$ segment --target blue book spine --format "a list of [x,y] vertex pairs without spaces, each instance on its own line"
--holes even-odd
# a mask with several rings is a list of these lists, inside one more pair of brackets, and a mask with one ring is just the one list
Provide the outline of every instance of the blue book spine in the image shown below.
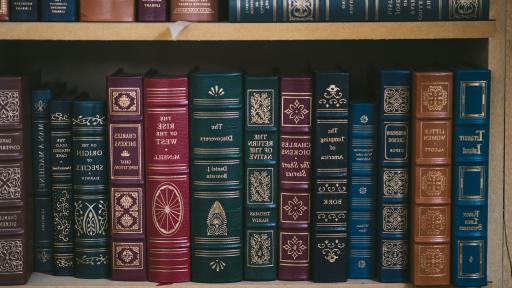
[[377,161],[376,157],[377,151],[376,139],[377,133],[376,125],[378,116],[377,111],[377,105],[368,103],[355,103],[351,105],[350,120],[350,144],[349,199],[349,267],[348,271],[349,278],[364,279],[375,277],[375,252],[376,243],[375,238],[376,224],[376,183]]
[[278,9],[282,4],[282,0],[229,0],[229,22],[278,22]]
[[292,0],[281,0],[281,4],[278,3],[278,21],[289,22],[313,22],[322,21],[324,17],[321,8],[326,4],[322,4],[322,0],[306,0],[302,1]]
[[77,0],[41,0],[41,21],[62,22],[72,22],[77,21]]
[[466,68],[455,71],[454,85],[455,89],[454,100],[454,136],[453,199],[454,207],[452,217],[454,222],[452,229],[452,283],[456,286],[487,286],[487,239],[488,169],[490,106],[490,71],[485,69],[472,69]]
[[378,264],[377,269],[379,282],[405,282],[408,278],[408,242],[409,222],[409,182],[410,174],[409,170],[410,152],[410,130],[411,74],[409,70],[383,70],[380,74],[379,137],[378,206]]
[[443,0],[443,20],[455,20],[459,21],[468,20],[489,20],[489,0],[474,0],[470,1],[464,0]]
[[321,21],[334,22],[355,22],[370,21],[373,19],[375,12],[375,0],[348,0],[344,1],[334,0],[324,0],[320,1],[322,17]]
[[39,15],[38,11],[39,7],[39,0],[10,0],[9,5],[10,21],[28,21],[26,22],[35,21],[39,21]]
[[379,21],[426,21],[441,20],[443,16],[443,0],[431,0],[427,1],[423,0],[375,0],[376,20]]

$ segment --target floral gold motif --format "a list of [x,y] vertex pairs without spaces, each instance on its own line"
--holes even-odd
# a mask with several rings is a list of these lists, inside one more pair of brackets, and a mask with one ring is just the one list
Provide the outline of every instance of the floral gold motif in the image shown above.
[[435,170],[429,170],[426,174],[422,175],[421,180],[421,188],[424,193],[429,196],[432,197],[441,195],[447,188],[447,182],[446,178],[441,171]]
[[420,221],[420,225],[421,235],[434,236],[442,235],[447,226],[447,219],[445,215],[439,210],[435,210],[429,209],[421,214]]
[[47,108],[47,103],[46,103],[41,100],[40,100],[35,103],[34,104],[34,110],[38,112],[44,112]]
[[71,211],[71,199],[69,191],[65,188],[60,188],[58,189],[54,188],[53,191],[56,200],[54,203],[54,215],[53,219],[55,232],[56,242],[70,242],[71,233],[71,224],[69,220]]
[[113,243],[114,257],[115,257],[114,268],[130,267],[135,268],[137,267],[142,268],[141,262],[142,248],[143,250],[142,244],[138,243],[132,244],[117,243]]
[[219,201],[215,201],[212,205],[208,215],[207,222],[207,236],[227,236],[227,218],[224,210]]
[[408,189],[408,178],[407,174],[408,174],[407,170],[386,170],[383,175],[384,197],[390,197],[397,198],[406,196]]
[[40,252],[42,253],[38,253],[38,257],[39,261],[42,261],[40,262],[44,263],[48,262],[50,258],[50,254],[45,251]]
[[60,257],[56,255],[55,256],[55,263],[57,267],[63,268],[68,267],[74,267],[73,256],[68,256]]
[[440,111],[444,110],[448,102],[448,93],[442,85],[429,85],[427,89],[423,91],[422,96],[422,104],[427,107],[428,111]]
[[360,118],[360,122],[363,124],[366,124],[367,123],[369,119],[367,115],[362,115]]
[[386,87],[384,90],[384,112],[390,114],[403,114],[409,112],[409,104],[410,92],[408,87],[402,86],[396,86],[394,87]]
[[428,248],[426,249],[422,249],[420,255],[420,267],[423,273],[422,274],[430,275],[433,274],[437,274],[445,269],[445,265],[447,265],[444,253],[440,249],[436,248]]
[[0,273],[10,273],[19,272],[23,271],[23,248],[21,240],[0,240]]
[[347,99],[343,98],[343,94],[340,88],[333,84],[331,84],[326,88],[322,98],[318,101],[318,104],[323,106],[326,108],[333,108],[331,107],[338,108],[347,103]]
[[271,202],[271,187],[272,183],[271,174],[268,170],[252,170],[249,177],[250,183],[250,194],[249,192],[251,202]]
[[405,241],[401,240],[383,240],[382,249],[382,266],[388,268],[401,268],[406,267],[407,263],[407,245]]
[[20,105],[19,92],[10,90],[0,90],[0,124],[18,123],[20,119]]
[[286,252],[287,254],[291,256],[295,259],[300,255],[302,255],[307,248],[307,246],[300,240],[295,236],[290,240],[288,240],[286,244],[282,247]]
[[140,231],[140,225],[139,220],[141,211],[140,206],[140,199],[139,201],[140,193],[137,191],[126,191],[125,189],[115,188],[113,190],[113,197],[114,201],[113,206],[114,211],[113,212],[115,230],[122,231]]
[[252,90],[250,97],[250,123],[253,124],[260,124],[258,125],[265,124],[270,125],[272,118],[271,111],[274,94],[273,96],[273,90]]
[[107,222],[108,218],[107,207],[107,203],[103,200],[96,202],[91,203],[85,202],[81,200],[75,200],[75,228],[77,233],[77,237],[82,237],[87,236],[89,237],[102,236],[106,237],[107,229]]
[[51,116],[51,121],[69,121],[70,119],[70,115],[68,114],[66,114],[58,112],[56,113],[52,113]]
[[16,167],[13,168],[9,167],[0,167],[0,199],[10,199],[14,200],[16,199],[20,199],[21,195],[21,172],[20,168]]
[[321,249],[323,256],[324,254],[324,259],[325,259],[331,263],[333,263],[338,259],[340,254],[341,254],[341,249],[345,247],[345,244],[340,242],[339,241],[338,239],[331,241],[326,239],[324,242],[318,244],[317,246],[320,250]]
[[250,253],[250,264],[254,266],[258,266],[269,265],[271,264],[271,252],[272,238],[272,234],[268,233],[250,233],[249,239],[250,249],[249,247]]
[[304,212],[308,210],[308,208],[304,205],[302,201],[300,200],[295,196],[292,200],[289,200],[285,206],[283,208],[288,214],[290,216],[295,220],[304,214]]
[[77,264],[90,265],[94,266],[97,265],[103,265],[108,264],[110,260],[108,256],[104,256],[102,255],[98,256],[94,256],[88,257],[84,255],[81,257],[75,257],[75,260]]
[[215,260],[209,263],[211,269],[217,272],[219,272],[223,270],[226,266],[226,265],[222,260],[218,259]]
[[451,17],[455,19],[467,19],[478,18],[481,12],[480,3],[482,2],[479,0],[450,0],[450,9],[452,13]]
[[289,20],[292,21],[310,21],[314,20],[313,13],[314,9],[313,4],[314,6],[313,0],[290,0],[292,1],[288,1],[289,5]]
[[383,209],[383,232],[405,232],[407,229],[407,208],[400,206],[385,206]]
[[300,122],[309,113],[308,109],[305,108],[305,105],[301,104],[298,100],[295,100],[295,102],[290,104],[286,110],[284,112],[288,115],[289,119],[293,120],[296,124]]
[[218,85],[214,85],[216,86],[211,87],[209,91],[207,92],[211,95],[215,97],[221,96],[225,94],[225,93],[224,89],[218,86]]
[[80,115],[76,118],[73,118],[73,124],[88,126],[102,126],[105,124],[106,118],[105,116],[95,115],[97,116],[89,117],[84,117]]

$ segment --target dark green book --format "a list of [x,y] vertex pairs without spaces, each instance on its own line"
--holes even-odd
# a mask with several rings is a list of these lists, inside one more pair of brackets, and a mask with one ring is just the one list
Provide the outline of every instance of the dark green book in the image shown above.
[[243,265],[241,250],[242,236],[242,202],[241,191],[243,186],[242,151],[243,128],[242,109],[242,74],[238,72],[230,73],[193,72],[190,77],[190,94],[191,98],[190,115],[191,185],[191,234],[192,238],[191,277],[193,282],[232,282],[241,281]]

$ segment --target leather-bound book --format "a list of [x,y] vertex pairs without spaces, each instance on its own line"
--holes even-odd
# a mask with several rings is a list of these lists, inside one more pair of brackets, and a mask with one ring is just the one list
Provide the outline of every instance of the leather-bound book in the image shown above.
[[452,134],[453,80],[452,72],[438,71],[414,71],[413,76],[413,85],[414,89],[412,98],[413,140],[412,185],[412,254],[411,261],[412,267],[411,278],[413,285],[450,285],[450,262],[451,192]]
[[39,6],[40,0],[9,0],[9,21],[32,22],[39,20]]
[[148,281],[167,283],[184,282],[190,280],[190,252],[189,159],[188,98],[188,81],[186,76],[169,76],[155,74],[144,77],[144,116],[146,175],[146,212],[148,257]]
[[78,100],[73,102],[72,108],[73,122],[73,179],[74,203],[75,247],[74,251],[75,257],[75,276],[79,278],[88,278],[93,279],[110,277],[111,267],[111,261],[109,237],[109,224],[108,169],[107,122],[105,102],[97,100]]
[[190,118],[191,180],[191,196],[192,282],[234,282],[242,280],[243,263],[242,248],[242,198],[243,176],[242,155],[243,139],[242,94],[243,79],[241,72],[214,72],[198,71],[190,74],[190,87],[191,105]]
[[135,21],[135,0],[80,0],[80,21],[85,22],[131,22]]
[[170,15],[171,21],[182,21],[205,22],[214,22],[219,20],[220,9],[219,4],[220,0],[172,0],[170,4],[171,8]]
[[347,234],[348,206],[348,137],[349,77],[349,73],[339,70],[320,70],[315,72],[314,77],[315,92],[314,97],[314,115],[313,165],[312,238],[311,253],[312,257],[311,270],[312,282],[341,282],[347,280],[348,246]]
[[9,19],[9,0],[0,0],[0,21],[8,21]]
[[454,20],[458,21],[477,20],[489,20],[489,5],[492,0],[475,0],[471,1],[457,0],[444,0],[443,7],[443,20]]
[[112,262],[112,279],[124,281],[141,281],[146,280],[146,266],[145,215],[144,169],[143,102],[143,75],[123,73],[122,69],[107,77],[108,113],[109,128],[110,178],[111,240]]
[[137,20],[141,22],[162,22],[167,21],[168,17],[168,0],[137,0],[138,4]]
[[310,272],[310,213],[311,179],[311,135],[313,82],[311,76],[282,76],[281,81],[281,105],[280,116],[281,120],[280,137],[280,157],[279,228],[279,258],[278,279],[283,280],[308,280]]
[[51,22],[72,22],[78,20],[78,0],[41,0],[41,20]]

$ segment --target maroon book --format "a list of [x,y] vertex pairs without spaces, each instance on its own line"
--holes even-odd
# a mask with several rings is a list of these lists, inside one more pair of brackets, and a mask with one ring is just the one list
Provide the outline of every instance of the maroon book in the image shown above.
[[310,214],[311,164],[311,139],[312,77],[281,77],[281,113],[280,148],[280,211],[279,226],[280,230],[279,261],[279,280],[307,280],[309,276],[309,256],[310,236],[309,232]]
[[188,82],[187,77],[168,77],[155,75],[144,79],[144,104],[146,155],[146,183],[148,254],[148,277],[149,281],[164,283],[185,282],[190,280],[189,182],[188,101]]
[[9,5],[8,0],[0,0],[0,21],[8,21],[9,19]]
[[163,22],[168,21],[168,0],[138,0],[138,21],[143,22]]
[[142,75],[132,75],[118,71],[107,78],[107,92],[109,105],[110,191],[111,207],[112,279],[124,281],[146,280],[146,271],[145,210],[143,139],[143,122],[142,89],[143,79]]

